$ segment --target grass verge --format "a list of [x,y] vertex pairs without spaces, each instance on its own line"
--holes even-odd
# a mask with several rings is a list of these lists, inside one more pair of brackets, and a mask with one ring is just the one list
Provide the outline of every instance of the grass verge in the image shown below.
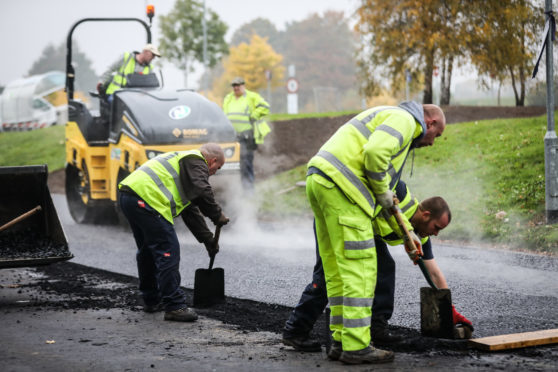
[[63,168],[65,163],[65,144],[64,140],[65,126],[53,126],[37,130],[21,132],[0,132],[0,162],[0,166],[16,166],[46,164],[50,172]]

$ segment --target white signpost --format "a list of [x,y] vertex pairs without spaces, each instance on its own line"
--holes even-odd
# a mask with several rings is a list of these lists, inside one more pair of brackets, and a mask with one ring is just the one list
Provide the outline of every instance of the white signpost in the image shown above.
[[294,65],[289,65],[289,75],[291,76],[287,81],[287,86],[286,84],[288,94],[287,95],[287,110],[288,114],[298,114],[298,97],[297,92],[299,88],[299,83],[294,77]]

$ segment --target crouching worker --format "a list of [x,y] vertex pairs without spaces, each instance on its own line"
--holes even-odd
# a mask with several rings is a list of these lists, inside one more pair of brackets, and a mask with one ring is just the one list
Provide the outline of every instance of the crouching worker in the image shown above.
[[186,306],[185,296],[180,287],[181,278],[179,273],[180,253],[179,241],[173,226],[175,217],[182,216],[184,222],[199,242],[204,243],[209,255],[218,253],[219,248],[212,233],[205,222],[203,215],[207,216],[216,226],[226,225],[229,220],[215,200],[214,193],[207,179],[225,164],[223,151],[219,145],[212,143],[206,143],[198,150],[164,153],[146,162],[122,181],[119,185],[119,204],[131,227],[138,249],[136,255],[140,289],[144,302],[144,311],[148,312],[165,311],[164,320],[194,322],[198,317],[194,311]]

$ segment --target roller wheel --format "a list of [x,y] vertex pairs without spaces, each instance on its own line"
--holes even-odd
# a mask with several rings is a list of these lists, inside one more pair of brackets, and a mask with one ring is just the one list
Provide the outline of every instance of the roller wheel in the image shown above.
[[86,165],[84,163],[82,170],[72,165],[67,165],[65,170],[66,176],[65,185],[66,195],[69,211],[75,222],[80,223],[93,223],[95,219],[96,213],[90,202],[90,181]]

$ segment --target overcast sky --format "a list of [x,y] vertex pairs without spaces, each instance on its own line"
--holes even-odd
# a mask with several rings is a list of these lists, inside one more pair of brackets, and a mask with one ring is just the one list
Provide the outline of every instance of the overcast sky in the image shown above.
[[[66,40],[69,29],[78,20],[89,17],[133,17],[145,19],[145,6],[152,3],[155,7],[155,16],[152,29],[155,44],[160,36],[159,31],[158,16],[169,13],[173,6],[175,0],[0,0],[0,39],[3,51],[0,72],[0,85],[4,85],[27,74],[32,65],[40,56],[43,50],[49,43],[57,46]],[[353,15],[359,0],[206,0],[207,8],[214,10],[229,27],[226,38],[229,42],[233,32],[243,24],[259,17],[267,18],[282,30],[286,22],[303,19],[312,13],[322,14],[327,10],[344,11],[346,16]],[[73,38],[78,41],[79,46],[93,62],[93,67],[99,75],[126,50],[139,50],[145,42],[145,33],[138,23],[109,23],[91,22],[80,25],[73,34]],[[177,69],[166,67],[164,71],[166,85],[179,87],[183,86],[183,77]],[[191,88],[195,82],[195,77],[188,80]]]

